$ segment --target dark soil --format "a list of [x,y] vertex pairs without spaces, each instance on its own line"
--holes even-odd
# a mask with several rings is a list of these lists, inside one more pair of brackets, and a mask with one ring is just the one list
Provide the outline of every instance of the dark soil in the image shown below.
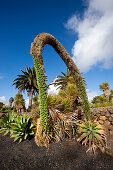
[[113,159],[110,155],[104,154],[98,151],[94,157],[94,155],[90,153],[86,153],[87,148],[85,146],[81,146],[78,142],[68,140],[61,143],[50,144],[49,148],[41,147],[39,147],[35,144],[34,139],[30,140],[27,140],[19,144],[16,141],[14,144],[13,139],[11,139],[8,135],[3,137],[1,133],[0,135],[0,169],[3,170],[55,170],[96,170],[100,169],[105,170],[113,170]]

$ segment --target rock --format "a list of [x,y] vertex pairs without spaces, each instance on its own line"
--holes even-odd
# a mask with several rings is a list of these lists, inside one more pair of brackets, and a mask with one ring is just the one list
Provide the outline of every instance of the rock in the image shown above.
[[113,114],[111,114],[112,119],[113,118]]
[[100,112],[100,115],[103,116],[105,115],[105,112],[101,111],[103,112]]
[[105,115],[105,116],[109,117],[110,115],[109,111],[107,111]]
[[104,123],[104,124],[107,128],[110,124],[110,123],[107,119]]
[[102,126],[104,123],[104,121],[103,120],[99,120],[99,122]]
[[113,130],[111,130],[110,133],[110,135],[113,135]]
[[103,107],[103,111],[106,112],[107,112],[107,107]]
[[112,130],[113,132],[113,125],[110,125],[110,130]]
[[106,133],[108,133],[108,127],[107,129],[104,125],[103,127]]
[[113,130],[113,126],[111,124],[106,127],[110,130]]
[[110,113],[113,114],[113,106],[111,110],[110,108]]
[[111,122],[113,121],[113,117],[110,116],[109,119],[110,123]]
[[108,119],[104,116],[100,116],[100,120],[106,121],[104,120]]

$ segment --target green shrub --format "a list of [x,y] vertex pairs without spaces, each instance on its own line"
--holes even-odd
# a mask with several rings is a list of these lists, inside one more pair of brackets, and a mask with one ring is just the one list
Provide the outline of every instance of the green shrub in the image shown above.
[[48,106],[54,108],[58,109],[60,104],[61,104],[62,100],[62,98],[60,96],[56,95],[49,95],[47,99]]
[[[48,98],[47,102],[48,100],[48,107],[51,108],[57,109],[63,113],[68,113],[72,111],[72,104],[70,100],[66,98],[64,98],[58,95],[49,95]],[[64,90],[60,90],[61,92]]]
[[113,106],[113,100],[111,103],[110,101],[110,106]]
[[64,98],[65,96],[66,98],[66,94],[64,90],[60,89],[58,93],[58,95]]
[[68,98],[73,99],[73,98],[76,99],[78,95],[78,90],[75,84],[72,84],[68,83],[66,87],[65,91],[68,97]]
[[31,118],[35,119],[40,117],[40,107],[38,106],[34,108],[33,108],[31,112],[30,117],[33,117]]
[[65,98],[62,102],[62,103],[59,108],[59,110],[63,112],[64,113],[68,113],[72,111],[72,104],[70,100],[66,99]]
[[0,120],[0,128],[1,126],[0,132],[5,132],[4,135],[10,132],[10,127],[11,123],[13,123],[15,118],[16,118],[17,115],[13,113],[10,113],[6,114],[3,116],[2,117]]
[[102,105],[102,107],[106,107],[110,105],[110,103],[108,102],[104,102]]
[[27,112],[31,112],[31,108],[29,108],[28,107]]
[[90,103],[90,108],[94,108],[96,106],[92,103]]
[[96,107],[102,107],[102,104],[101,103],[97,103],[93,105]]
[[4,102],[0,102],[0,110],[2,108],[4,104],[2,103]]
[[18,116],[15,118],[13,123],[11,123],[10,127],[11,127],[10,129],[11,137],[14,137],[15,138],[14,141],[19,140],[19,142],[20,142],[25,139],[29,138],[30,136],[34,135],[33,128],[34,125],[32,124],[31,119],[28,115],[24,114],[22,116]]
[[1,108],[0,112],[5,113],[11,113],[13,111],[14,107],[5,106]]

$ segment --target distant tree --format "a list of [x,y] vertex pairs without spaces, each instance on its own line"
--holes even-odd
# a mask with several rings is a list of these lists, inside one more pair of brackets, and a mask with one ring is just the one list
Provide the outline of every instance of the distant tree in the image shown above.
[[2,108],[4,104],[2,103],[4,102],[0,102],[0,110]]
[[11,108],[12,106],[13,101],[14,103],[14,98],[12,97],[10,97],[9,102],[8,106],[9,105]]
[[31,67],[28,68],[26,65],[26,71],[21,70],[21,73],[22,71],[23,75],[16,75],[19,77],[17,78],[13,81],[14,83],[12,84],[16,86],[15,87],[19,89],[19,93],[20,92],[24,91],[23,92],[26,90],[29,97],[29,104],[28,108],[31,108],[32,106],[32,102],[33,94],[39,93],[38,92],[38,87],[37,83],[36,76],[35,68],[33,67],[29,68]]
[[110,94],[109,98],[110,102],[113,102],[113,89],[110,90]]
[[38,95],[35,95],[33,98],[33,103],[39,102],[38,101],[39,98]]
[[17,93],[14,101],[14,105],[17,111],[17,113],[21,113],[21,111],[25,109],[25,101],[22,94],[18,93],[18,95]]
[[105,96],[103,95],[99,95],[101,96],[95,96],[92,101],[93,104],[97,104],[98,103],[103,104],[101,103],[107,102],[107,100]]
[[104,82],[98,86],[101,88],[99,89],[103,91],[103,94],[107,99],[109,102],[109,86],[108,82]]
[[36,94],[33,98],[33,108],[39,107],[39,96],[37,95]]

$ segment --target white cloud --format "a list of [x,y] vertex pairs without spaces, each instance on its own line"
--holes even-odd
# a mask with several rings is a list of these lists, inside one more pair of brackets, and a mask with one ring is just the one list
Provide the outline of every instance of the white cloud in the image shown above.
[[[53,85],[50,85],[48,91],[48,95],[54,94],[58,94],[59,90],[58,88],[57,90],[58,86],[57,87]],[[92,91],[88,89],[86,90],[89,102],[91,102],[91,101],[93,98],[94,97],[98,95],[97,92]]]
[[25,107],[28,108],[29,103],[29,99],[25,99]]
[[75,15],[70,18],[67,22],[66,26],[68,29],[72,29],[76,33],[78,34],[78,39],[75,43],[72,50],[73,58],[73,59],[78,66],[80,70],[80,71],[85,72],[89,71],[94,66],[98,66],[107,69],[113,67],[113,0],[89,0],[89,4],[88,7],[84,13],[83,18],[81,19]]
[[98,95],[97,93],[92,91],[88,89],[86,90],[89,102],[91,102],[94,97]]
[[49,95],[54,94],[58,94],[59,90],[58,88],[57,90],[58,86],[50,85],[48,89],[48,93]]
[[1,96],[0,98],[0,102],[4,102],[2,103],[7,104],[7,101],[5,96]]

